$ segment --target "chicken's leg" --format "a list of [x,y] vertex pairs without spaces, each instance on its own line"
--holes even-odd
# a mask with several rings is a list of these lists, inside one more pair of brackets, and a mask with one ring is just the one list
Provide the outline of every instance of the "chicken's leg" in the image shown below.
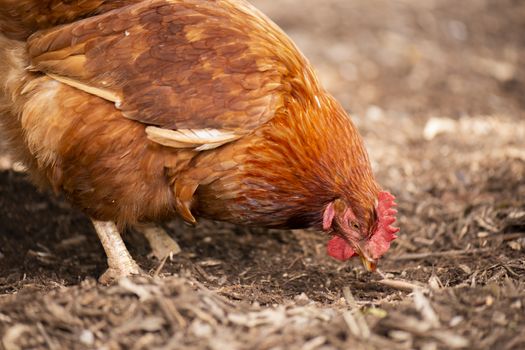
[[139,274],[141,270],[128,251],[115,224],[109,221],[107,222],[92,220],[93,224],[106,253],[108,265],[108,270],[98,279],[102,283],[107,284],[115,280],[134,274]]
[[177,242],[162,228],[158,226],[151,224],[143,224],[136,227],[137,230],[143,234],[148,241],[151,249],[151,254],[158,259],[161,260],[168,256],[172,259],[172,256],[177,254],[181,252],[181,249]]

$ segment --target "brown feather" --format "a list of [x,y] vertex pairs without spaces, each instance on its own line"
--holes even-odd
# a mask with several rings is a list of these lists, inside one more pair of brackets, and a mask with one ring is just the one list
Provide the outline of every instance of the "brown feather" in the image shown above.
[[[169,129],[199,129],[208,128],[232,130],[245,134],[270,120],[282,103],[283,88],[282,82],[287,71],[276,52],[290,49],[291,42],[253,8],[239,1],[175,1],[158,0],[143,2],[101,15],[35,34],[28,41],[33,68],[68,79],[78,80],[80,84],[110,91],[123,97],[118,107],[128,118]],[[273,42],[274,36],[278,36],[279,41]]]
[[142,0],[84,0],[80,1],[54,0],[0,0],[0,32],[7,37],[12,39],[23,40],[36,31],[42,29],[48,28],[59,24],[68,23],[86,16],[102,13],[137,2]]

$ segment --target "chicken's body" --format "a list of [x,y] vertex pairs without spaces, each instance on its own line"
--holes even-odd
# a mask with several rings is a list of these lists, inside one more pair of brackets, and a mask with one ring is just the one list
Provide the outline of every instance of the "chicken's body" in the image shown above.
[[[95,220],[116,222],[120,227],[171,218],[178,214],[191,224],[197,216],[241,224],[283,228],[313,227],[330,231],[326,213],[330,203],[340,199],[352,213],[370,231],[378,219],[376,209],[379,187],[374,180],[361,138],[343,109],[320,86],[308,63],[286,36],[264,16],[242,0],[189,0],[103,1],[81,1],[83,8],[63,15],[56,13],[38,21],[17,19],[22,30],[4,30],[8,25],[0,10],[2,35],[0,42],[0,74],[0,119],[13,147],[39,183],[47,185],[60,192]],[[27,32],[39,30],[26,40]]]

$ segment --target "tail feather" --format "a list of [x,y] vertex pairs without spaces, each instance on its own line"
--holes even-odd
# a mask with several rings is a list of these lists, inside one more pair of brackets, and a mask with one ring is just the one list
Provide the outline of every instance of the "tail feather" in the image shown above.
[[103,13],[107,11],[141,1],[142,0],[0,0],[0,33],[11,39],[24,40],[33,33],[39,30],[74,21],[86,17]]

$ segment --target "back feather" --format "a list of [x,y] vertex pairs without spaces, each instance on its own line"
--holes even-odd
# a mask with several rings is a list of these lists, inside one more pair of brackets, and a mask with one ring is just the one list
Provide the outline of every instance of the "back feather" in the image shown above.
[[0,0],[0,32],[10,39],[23,40],[27,39],[30,35],[39,30],[48,28],[65,23],[69,23],[81,18],[106,12],[113,9],[118,8],[141,1],[142,0]]

